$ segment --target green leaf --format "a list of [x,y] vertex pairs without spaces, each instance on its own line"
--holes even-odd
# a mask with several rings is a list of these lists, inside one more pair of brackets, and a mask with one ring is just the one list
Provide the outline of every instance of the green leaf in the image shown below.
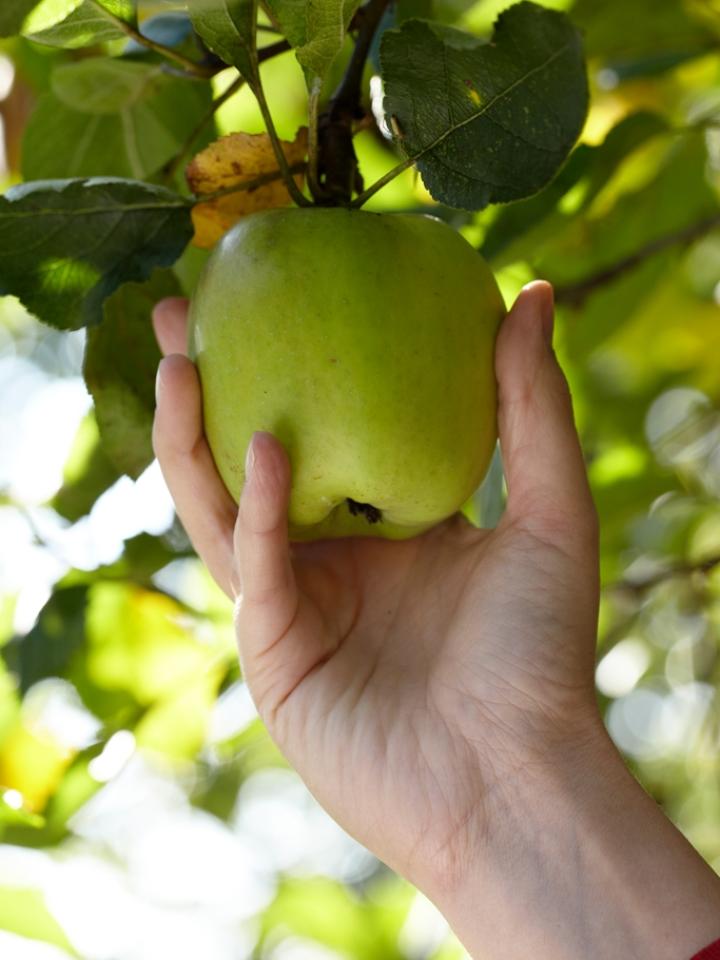
[[155,402],[155,377],[161,357],[151,325],[151,311],[156,302],[166,296],[178,296],[181,292],[178,281],[170,271],[155,272],[150,282],[142,284],[126,284],[106,302],[104,323],[88,332],[84,365],[85,380],[95,402],[95,410],[104,452],[116,468],[134,478],[138,477],[153,460],[151,436]]
[[2,886],[0,890],[0,929],[14,933],[35,940],[54,945],[63,949],[72,957],[79,957],[63,930],[48,909],[42,892],[31,888]]
[[66,106],[92,114],[112,114],[127,107],[162,88],[164,79],[162,72],[158,67],[115,59],[98,57],[74,63],[67,64],[56,69],[52,75],[51,88],[56,97]]
[[596,196],[630,154],[652,138],[668,131],[667,122],[659,115],[648,112],[638,112],[622,119],[609,133],[601,145],[594,146],[582,144],[575,150],[559,175],[539,193],[528,199],[510,204],[502,209],[489,228],[480,249],[484,258],[496,260],[504,254],[502,261],[531,256],[540,238],[529,232],[557,212],[558,203],[573,189],[577,197],[573,205],[576,215],[587,209]]
[[65,467],[63,485],[52,500],[51,505],[60,515],[73,523],[89,513],[98,497],[110,487],[118,478],[118,471],[109,460],[102,446],[94,410],[90,411],[82,421],[77,431],[69,457]]
[[490,44],[448,27],[417,20],[385,33],[381,47],[381,62],[386,95],[384,107],[404,154],[417,165],[425,184],[435,199],[459,208],[480,209],[491,203],[518,199],[536,193],[556,174],[582,130],[588,106],[587,81],[579,33],[566,16],[525,1],[506,10],[497,20]]
[[305,73],[309,87],[314,87],[325,80],[335,59],[343,48],[350,21],[360,5],[360,0],[286,0],[269,0],[268,6],[280,24],[289,42],[296,50],[296,56]]
[[26,129],[23,144],[23,175],[26,180],[44,179],[53,177],[112,176],[142,179],[150,177],[174,156],[208,110],[212,96],[210,85],[168,75],[158,65],[101,58],[95,58],[57,67],[52,76],[52,90],[40,98]]
[[18,674],[20,690],[23,694],[35,683],[48,677],[64,675],[74,654],[83,646],[85,634],[85,614],[87,602],[87,587],[80,585],[58,590],[54,593],[42,609],[35,624],[27,635],[13,639],[4,650],[9,667]]
[[58,22],[38,29],[37,20],[33,15],[25,25],[25,32],[29,39],[45,45],[73,49],[121,39],[128,36],[120,21],[136,26],[135,4],[130,0],[84,0]]
[[193,234],[189,203],[178,195],[158,186],[113,178],[43,181],[11,188],[0,200],[0,295],[15,295],[37,318],[60,329],[72,329],[100,323],[103,303],[123,282],[145,280],[157,266],[170,266],[180,255]]
[[5,795],[6,791],[0,788],[0,836],[3,830],[9,826],[21,825],[36,830],[42,828],[45,822],[44,817],[32,812],[24,807],[18,807],[13,804],[8,803]]
[[248,83],[253,86],[256,82],[258,68],[255,43],[257,0],[189,0],[188,6],[191,19],[195,30],[209,49],[229,65],[235,66]]
[[365,895],[327,878],[284,879],[278,886],[275,899],[264,912],[261,921],[261,943],[283,936],[292,935],[320,943],[346,957],[381,957],[385,960],[401,960],[408,955],[399,945],[399,934],[405,922],[415,894],[409,886],[396,877],[378,880]]
[[27,15],[37,3],[39,0],[2,0],[2,4],[0,4],[0,37],[7,37],[16,35],[20,33],[24,20]]
[[706,30],[688,15],[688,4],[680,0],[633,0],[632,4],[624,0],[577,0],[573,8],[573,17],[583,31],[588,55],[600,58],[604,65],[617,73],[619,78],[659,72],[693,56],[701,55],[714,47],[716,40],[710,30]]

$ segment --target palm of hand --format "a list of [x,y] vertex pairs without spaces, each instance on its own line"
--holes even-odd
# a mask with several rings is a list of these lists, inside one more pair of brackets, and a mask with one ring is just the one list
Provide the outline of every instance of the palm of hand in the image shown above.
[[[351,833],[389,864],[436,862],[442,856],[454,861],[467,823],[477,811],[478,798],[495,788],[494,779],[511,775],[513,762],[520,762],[521,731],[541,721],[550,726],[570,695],[581,701],[587,692],[586,646],[568,655],[557,643],[569,631],[592,630],[591,623],[558,624],[552,610],[572,607],[572,592],[585,589],[587,570],[573,569],[573,559],[557,552],[523,529],[503,524],[495,531],[476,530],[459,516],[421,537],[402,542],[360,539],[297,545],[292,550],[298,593],[297,611],[280,642],[287,651],[302,651],[302,662],[274,655],[256,664],[254,690],[272,734],[318,799]],[[552,680],[555,659],[565,663],[565,676]],[[458,782],[452,771],[469,770],[473,774]],[[374,820],[385,824],[379,847]],[[413,797],[412,809],[402,802],[403,795]]]
[[[500,333],[496,363],[500,389],[499,427],[510,491],[508,510],[496,531],[478,531],[459,516],[410,541],[355,539],[287,545],[286,516],[290,474],[286,456],[272,436],[260,434],[253,443],[255,462],[237,511],[217,475],[202,434],[199,388],[193,366],[184,358],[170,356],[162,366],[154,446],[189,536],[220,584],[237,599],[236,620],[243,669],[260,712],[278,744],[322,804],[351,833],[405,876],[418,876],[424,863],[444,861],[451,872],[470,843],[469,831],[483,830],[483,812],[477,804],[504,788],[515,767],[539,759],[581,708],[592,703],[592,670],[597,594],[595,521],[562,374],[542,338],[538,316],[545,286],[524,292]],[[166,354],[183,348],[185,310],[173,301],[171,310],[156,314],[156,331]],[[188,410],[184,422],[174,412]]]

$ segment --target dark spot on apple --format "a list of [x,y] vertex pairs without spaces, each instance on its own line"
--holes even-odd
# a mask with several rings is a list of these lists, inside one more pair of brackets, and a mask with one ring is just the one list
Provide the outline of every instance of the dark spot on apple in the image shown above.
[[333,357],[331,357],[330,359],[329,357],[329,362],[334,364],[337,363],[337,359]]
[[369,524],[374,524],[382,521],[382,512],[377,508],[370,504],[364,503],[359,503],[350,498],[347,498],[348,509],[353,516],[363,515]]

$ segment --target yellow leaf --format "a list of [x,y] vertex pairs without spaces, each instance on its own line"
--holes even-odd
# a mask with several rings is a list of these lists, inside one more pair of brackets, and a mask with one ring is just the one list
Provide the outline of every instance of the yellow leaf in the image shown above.
[[[192,212],[195,229],[194,245],[204,248],[211,248],[229,228],[245,215],[262,210],[289,205],[292,201],[280,174],[269,137],[266,133],[258,134],[233,133],[213,143],[195,157],[186,170],[188,185],[196,196],[202,197],[245,184],[252,186],[206,202],[196,204]],[[281,141],[290,168],[304,162],[307,150],[307,128],[301,127],[293,142]],[[295,174],[297,185],[303,187],[303,171]]]

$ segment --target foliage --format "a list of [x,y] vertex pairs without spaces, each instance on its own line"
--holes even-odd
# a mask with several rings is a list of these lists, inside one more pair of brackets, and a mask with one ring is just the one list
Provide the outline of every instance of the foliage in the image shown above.
[[[239,0],[138,3],[126,0],[2,0],[0,15],[0,100],[6,165],[0,156],[0,294],[0,381],[6,413],[0,422],[0,525],[8,556],[0,565],[0,859],[0,948],[12,957],[13,937],[41,939],[70,955],[140,957],[127,932],[138,922],[158,955],[259,958],[305,947],[315,956],[451,958],[461,952],[413,892],[334,829],[293,777],[254,715],[234,654],[228,606],[199,567],[176,520],[149,516],[142,504],[154,488],[150,431],[158,353],[149,324],[150,305],[161,296],[191,293],[208,246],[238,217],[257,207],[292,202],[365,203],[370,210],[429,210],[461,230],[492,264],[507,300],[536,275],[557,287],[556,348],[568,373],[602,529],[603,594],[596,684],[608,727],[642,782],[714,866],[720,870],[720,696],[720,322],[720,16],[717,5],[690,0],[557,0],[511,5],[510,0],[371,1]],[[503,508],[502,468],[499,456],[468,512],[491,525]],[[83,373],[94,403],[67,401]],[[4,95],[3,67],[14,77]]]

